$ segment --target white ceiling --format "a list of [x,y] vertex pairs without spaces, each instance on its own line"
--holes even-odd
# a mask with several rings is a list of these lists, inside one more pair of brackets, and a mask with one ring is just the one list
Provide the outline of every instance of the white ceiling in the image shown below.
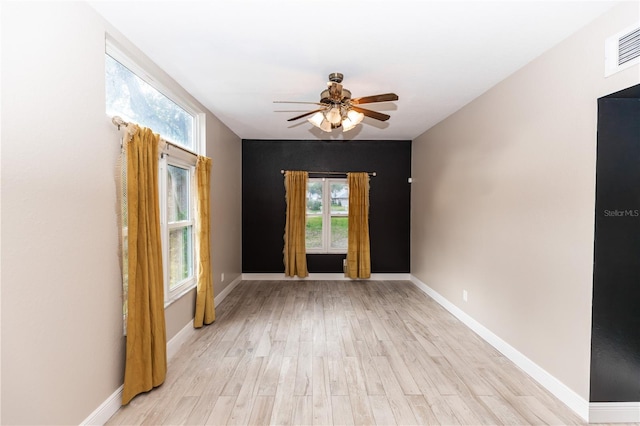
[[[244,139],[363,139],[412,140],[613,6],[613,1],[513,1],[303,0],[294,1],[276,0],[217,0],[213,1],[96,1],[89,4],[237,134]],[[343,85],[356,97],[391,92],[399,95],[399,101],[368,105],[372,109],[390,114],[392,119],[384,123],[368,118],[354,129],[343,134],[340,129],[325,134],[303,119],[291,123],[286,120],[307,110],[305,105],[273,104],[274,100],[317,102],[331,72],[344,73]]]

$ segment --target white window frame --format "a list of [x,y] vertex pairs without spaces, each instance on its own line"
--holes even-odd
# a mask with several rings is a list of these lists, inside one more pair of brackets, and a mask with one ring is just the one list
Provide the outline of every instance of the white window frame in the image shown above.
[[[178,299],[193,288],[197,283],[198,260],[196,254],[195,218],[196,190],[194,181],[195,171],[195,158],[175,149],[169,153],[164,152],[159,161],[160,209],[164,288],[166,306]],[[170,253],[169,240],[170,230],[191,226],[191,275],[181,282],[174,288],[170,289]],[[167,195],[168,175],[168,165],[179,167],[189,171],[189,220],[168,223],[168,199]]]
[[[192,136],[193,148],[186,147],[180,144],[169,141],[158,160],[162,248],[165,308],[180,298],[195,287],[197,283],[197,272],[199,267],[196,248],[197,244],[195,232],[195,211],[197,200],[197,193],[194,182],[195,166],[198,154],[205,155],[206,137],[205,128],[206,114],[187,98],[176,93],[172,90],[144,66],[131,58],[138,56],[130,52],[114,39],[107,35],[105,42],[105,54],[110,56],[128,69],[133,73],[194,117]],[[168,163],[176,166],[190,169],[190,188],[191,192],[190,215],[193,233],[192,238],[192,260],[193,276],[176,286],[173,290],[169,290],[169,226],[167,222],[167,199],[166,192]],[[153,66],[150,62],[149,68]]]
[[306,248],[306,252],[310,254],[347,254],[347,248],[331,248],[331,219],[333,216],[340,217],[345,217],[345,214],[331,214],[331,196],[330,189],[332,183],[339,183],[348,185],[348,182],[346,178],[308,178],[308,184],[315,182],[322,182],[322,214],[306,214],[307,218],[311,217],[322,216],[322,248]]

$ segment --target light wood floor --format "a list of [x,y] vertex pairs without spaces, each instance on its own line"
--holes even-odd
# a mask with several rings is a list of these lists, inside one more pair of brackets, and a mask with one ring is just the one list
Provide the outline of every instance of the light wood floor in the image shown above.
[[237,286],[217,308],[217,319],[215,323],[198,331],[192,341],[185,344],[169,365],[166,383],[153,391],[139,396],[113,416],[107,424],[219,424],[334,425],[501,424],[584,424],[582,420],[509,361],[408,281],[246,281]]

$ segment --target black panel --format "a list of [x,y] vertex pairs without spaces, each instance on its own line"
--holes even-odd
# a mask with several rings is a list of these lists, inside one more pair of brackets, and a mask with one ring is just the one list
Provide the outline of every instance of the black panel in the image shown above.
[[640,98],[640,84],[635,86],[634,86],[614,93],[606,96],[603,98],[619,98],[617,99],[624,98],[633,98],[637,99]]
[[[640,99],[627,98],[622,92],[620,98],[606,97],[598,101],[598,129],[594,271],[590,402],[621,402],[640,401]],[[633,88],[636,94],[640,86]]]
[[[284,178],[279,170],[336,171],[375,171],[378,175],[370,180],[370,222],[371,264],[373,273],[410,273],[410,185],[407,180],[411,175],[411,141],[307,141],[243,140],[242,162],[243,244],[243,273],[283,273],[283,239],[286,205],[285,201]],[[342,272],[342,259],[347,255],[307,254],[309,272]]]

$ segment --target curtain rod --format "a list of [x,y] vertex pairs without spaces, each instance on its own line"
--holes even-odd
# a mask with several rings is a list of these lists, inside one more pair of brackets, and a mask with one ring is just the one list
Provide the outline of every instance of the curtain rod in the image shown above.
[[[161,137],[160,140],[165,142],[171,148],[175,148],[180,150],[186,153],[197,157],[199,155],[195,153],[178,145],[171,142]],[[118,130],[120,130],[121,126],[128,127],[130,123],[124,121],[121,117],[117,116],[113,116],[111,121],[114,125],[118,127]]]
[[[312,174],[317,174],[336,175],[346,175],[348,172],[325,171],[307,171],[307,173]],[[374,177],[378,174],[375,172],[367,172],[368,175]],[[280,172],[281,174],[285,174],[285,170],[281,169]]]

